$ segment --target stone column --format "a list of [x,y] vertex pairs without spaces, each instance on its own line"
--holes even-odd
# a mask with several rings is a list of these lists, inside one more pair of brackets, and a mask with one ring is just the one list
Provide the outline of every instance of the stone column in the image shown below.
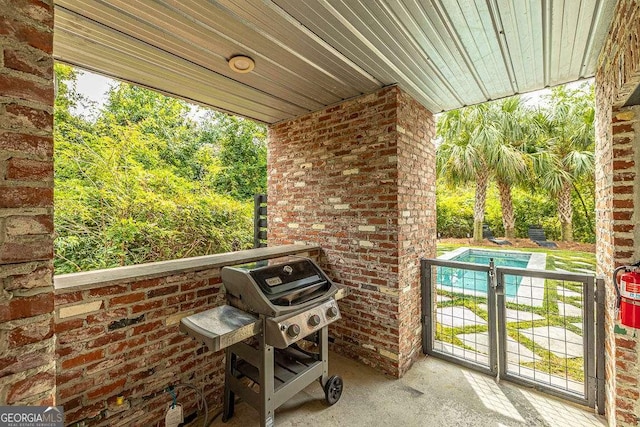
[[10,0],[0,2],[0,405],[50,405],[54,403],[55,382],[53,324],[54,297],[52,284],[53,232],[53,100],[54,96],[52,48],[53,36],[53,2],[49,0]]
[[397,87],[389,87],[304,116],[271,126],[269,130],[268,183],[269,207],[268,241],[270,245],[292,243],[319,244],[323,249],[322,266],[336,282],[349,288],[350,295],[340,303],[343,319],[331,330],[336,350],[393,376],[401,376],[419,355],[420,341],[419,257],[435,255],[435,174],[434,121],[430,112]]

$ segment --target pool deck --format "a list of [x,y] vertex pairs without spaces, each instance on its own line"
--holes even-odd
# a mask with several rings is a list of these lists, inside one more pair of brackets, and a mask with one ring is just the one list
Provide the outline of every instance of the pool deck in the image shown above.
[[[523,277],[519,286],[517,295],[512,297],[506,297],[507,301],[532,306],[542,306],[544,299],[544,279],[538,278]],[[478,248],[461,247],[441,255],[437,259],[444,260],[452,260],[457,257],[470,250],[473,250],[478,252],[499,254],[510,253],[521,255],[530,255],[529,261],[526,267],[527,270],[546,270],[546,254],[538,252],[513,251]],[[486,296],[486,293],[477,291],[464,290],[463,293],[478,296]],[[444,288],[450,288],[458,292],[458,288],[451,286],[446,286],[438,285]]]
[[447,260],[451,260],[469,250],[499,254],[510,253],[521,255],[530,255],[529,261],[526,267],[528,269],[546,270],[546,253],[535,252],[515,251],[480,248],[461,247],[441,255],[437,259]]

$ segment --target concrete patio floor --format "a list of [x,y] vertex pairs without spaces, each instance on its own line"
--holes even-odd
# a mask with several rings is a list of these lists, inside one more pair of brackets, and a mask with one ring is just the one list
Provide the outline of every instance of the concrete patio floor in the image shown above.
[[[524,388],[503,381],[498,384],[490,377],[432,357],[422,357],[402,379],[393,380],[363,365],[331,352],[330,357],[330,374],[338,374],[344,379],[345,387],[340,401],[330,407],[326,406],[323,391],[318,383],[312,384],[276,411],[275,426],[365,426],[369,427],[386,426],[435,426],[439,427],[460,426],[546,426],[550,427],[605,426],[604,418],[595,415],[593,410],[579,406]],[[237,404],[234,417],[224,424],[219,415],[211,425],[231,427],[259,426],[258,412],[242,402]]]

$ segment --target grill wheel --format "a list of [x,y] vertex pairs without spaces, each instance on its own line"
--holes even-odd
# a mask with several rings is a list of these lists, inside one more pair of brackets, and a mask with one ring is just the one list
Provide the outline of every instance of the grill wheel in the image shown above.
[[326,383],[324,387],[325,394],[325,398],[327,402],[330,406],[336,403],[340,399],[343,389],[343,381],[340,376],[334,375],[329,378]]

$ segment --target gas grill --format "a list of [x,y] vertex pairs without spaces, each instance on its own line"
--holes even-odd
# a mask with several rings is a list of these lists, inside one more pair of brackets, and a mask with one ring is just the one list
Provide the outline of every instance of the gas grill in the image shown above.
[[261,426],[272,426],[276,409],[315,380],[319,380],[325,392],[326,401],[331,405],[339,401],[344,383],[339,376],[328,377],[328,325],[342,318],[334,297],[338,289],[317,265],[309,258],[289,256],[223,268],[221,274],[229,305],[214,308],[182,319],[180,329],[204,343],[212,350],[226,349],[225,384],[223,422],[233,417],[235,394],[260,412]]

